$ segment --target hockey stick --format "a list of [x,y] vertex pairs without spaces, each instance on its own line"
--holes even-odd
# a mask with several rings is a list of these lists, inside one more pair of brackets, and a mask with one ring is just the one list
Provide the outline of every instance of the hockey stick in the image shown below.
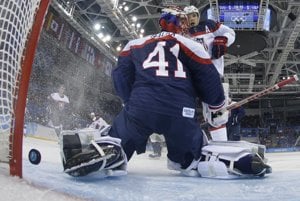
[[291,83],[295,81],[298,81],[299,79],[297,75],[293,75],[291,78],[284,80],[268,88],[244,99],[240,101],[233,104],[227,106],[226,108],[227,110],[231,110],[239,107],[249,102],[257,99],[278,89],[283,87],[284,86]]
[[[248,97],[238,102],[228,105],[225,109],[229,111],[233,109],[237,108],[249,102],[257,99],[278,89],[281,88],[286,85],[291,83],[295,81],[298,81],[299,79],[297,75],[293,75],[291,78],[284,80],[270,87]],[[208,124],[208,122],[203,122],[205,123],[200,124],[200,126],[204,126]],[[222,109],[218,110],[221,111]],[[217,110],[216,115],[218,112]]]

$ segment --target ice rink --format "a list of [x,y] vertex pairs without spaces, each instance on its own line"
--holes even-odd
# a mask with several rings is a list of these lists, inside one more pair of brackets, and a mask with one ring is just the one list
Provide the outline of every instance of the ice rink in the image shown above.
[[[23,176],[26,181],[32,185],[43,189],[47,189],[47,192],[58,192],[62,193],[62,201],[65,195],[71,196],[71,200],[76,197],[85,200],[110,201],[150,201],[154,200],[171,201],[186,201],[190,200],[197,201],[264,201],[300,201],[300,152],[278,153],[267,153],[267,157],[273,169],[273,173],[264,178],[250,179],[220,180],[215,179],[195,178],[184,177],[175,172],[171,171],[166,168],[166,158],[165,154],[159,159],[148,159],[148,153],[136,156],[129,162],[128,175],[115,178],[100,178],[95,175],[81,178],[73,178],[64,173],[60,161],[58,142],[37,139],[25,136],[23,150]],[[37,149],[41,152],[42,160],[39,165],[34,165],[29,162],[27,157],[28,153],[31,148]]]

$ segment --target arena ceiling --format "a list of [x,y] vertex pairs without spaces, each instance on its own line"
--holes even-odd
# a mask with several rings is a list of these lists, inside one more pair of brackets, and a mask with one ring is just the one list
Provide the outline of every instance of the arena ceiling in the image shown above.
[[[225,57],[225,81],[230,83],[230,89],[233,96],[240,97],[248,96],[273,85],[278,82],[295,74],[300,75],[300,40],[299,36],[300,28],[300,0],[260,0],[260,6],[271,8],[272,12],[271,26],[269,31],[262,31],[260,25],[252,29],[242,29],[236,30],[237,36],[236,41],[229,49]],[[180,5],[178,6],[192,5],[196,6],[201,12],[210,7],[214,8],[218,6],[218,0],[52,0],[52,6],[59,12],[78,30],[88,39],[93,41],[108,57],[116,59],[118,54],[117,47],[122,47],[131,39],[140,37],[140,34],[146,35],[159,32],[160,29],[157,22],[160,15],[161,9],[168,5]],[[274,97],[285,98],[287,97],[294,98],[300,97],[300,84],[296,82],[272,93]],[[100,23],[100,28],[96,31],[94,28],[95,23]],[[109,34],[110,40],[107,38],[103,40]],[[218,11],[214,14],[218,17]],[[259,13],[263,17],[265,13]]]

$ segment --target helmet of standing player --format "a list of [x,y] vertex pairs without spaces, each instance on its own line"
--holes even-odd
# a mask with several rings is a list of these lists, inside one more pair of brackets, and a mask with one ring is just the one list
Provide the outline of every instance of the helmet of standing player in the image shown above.
[[184,8],[184,12],[187,16],[188,17],[189,25],[190,27],[197,26],[199,24],[200,18],[200,14],[198,9],[194,6],[188,6]]
[[164,31],[171,32],[180,34],[185,33],[188,27],[188,21],[186,16],[181,9],[180,9],[176,7],[171,7],[173,8],[166,8],[162,10],[162,12],[161,16],[159,20],[159,24],[163,32]]

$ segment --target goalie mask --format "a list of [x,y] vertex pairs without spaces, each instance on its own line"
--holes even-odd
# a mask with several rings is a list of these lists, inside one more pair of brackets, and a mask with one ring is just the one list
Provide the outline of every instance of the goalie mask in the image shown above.
[[187,16],[188,17],[189,27],[193,27],[198,25],[200,20],[200,14],[198,9],[194,6],[188,6],[184,8],[184,12]]
[[162,10],[162,12],[161,16],[159,20],[159,24],[163,32],[164,31],[170,32],[174,33],[183,34],[187,32],[188,26],[188,21],[187,17],[183,12],[182,10],[177,7],[173,7],[171,8],[166,8]]

